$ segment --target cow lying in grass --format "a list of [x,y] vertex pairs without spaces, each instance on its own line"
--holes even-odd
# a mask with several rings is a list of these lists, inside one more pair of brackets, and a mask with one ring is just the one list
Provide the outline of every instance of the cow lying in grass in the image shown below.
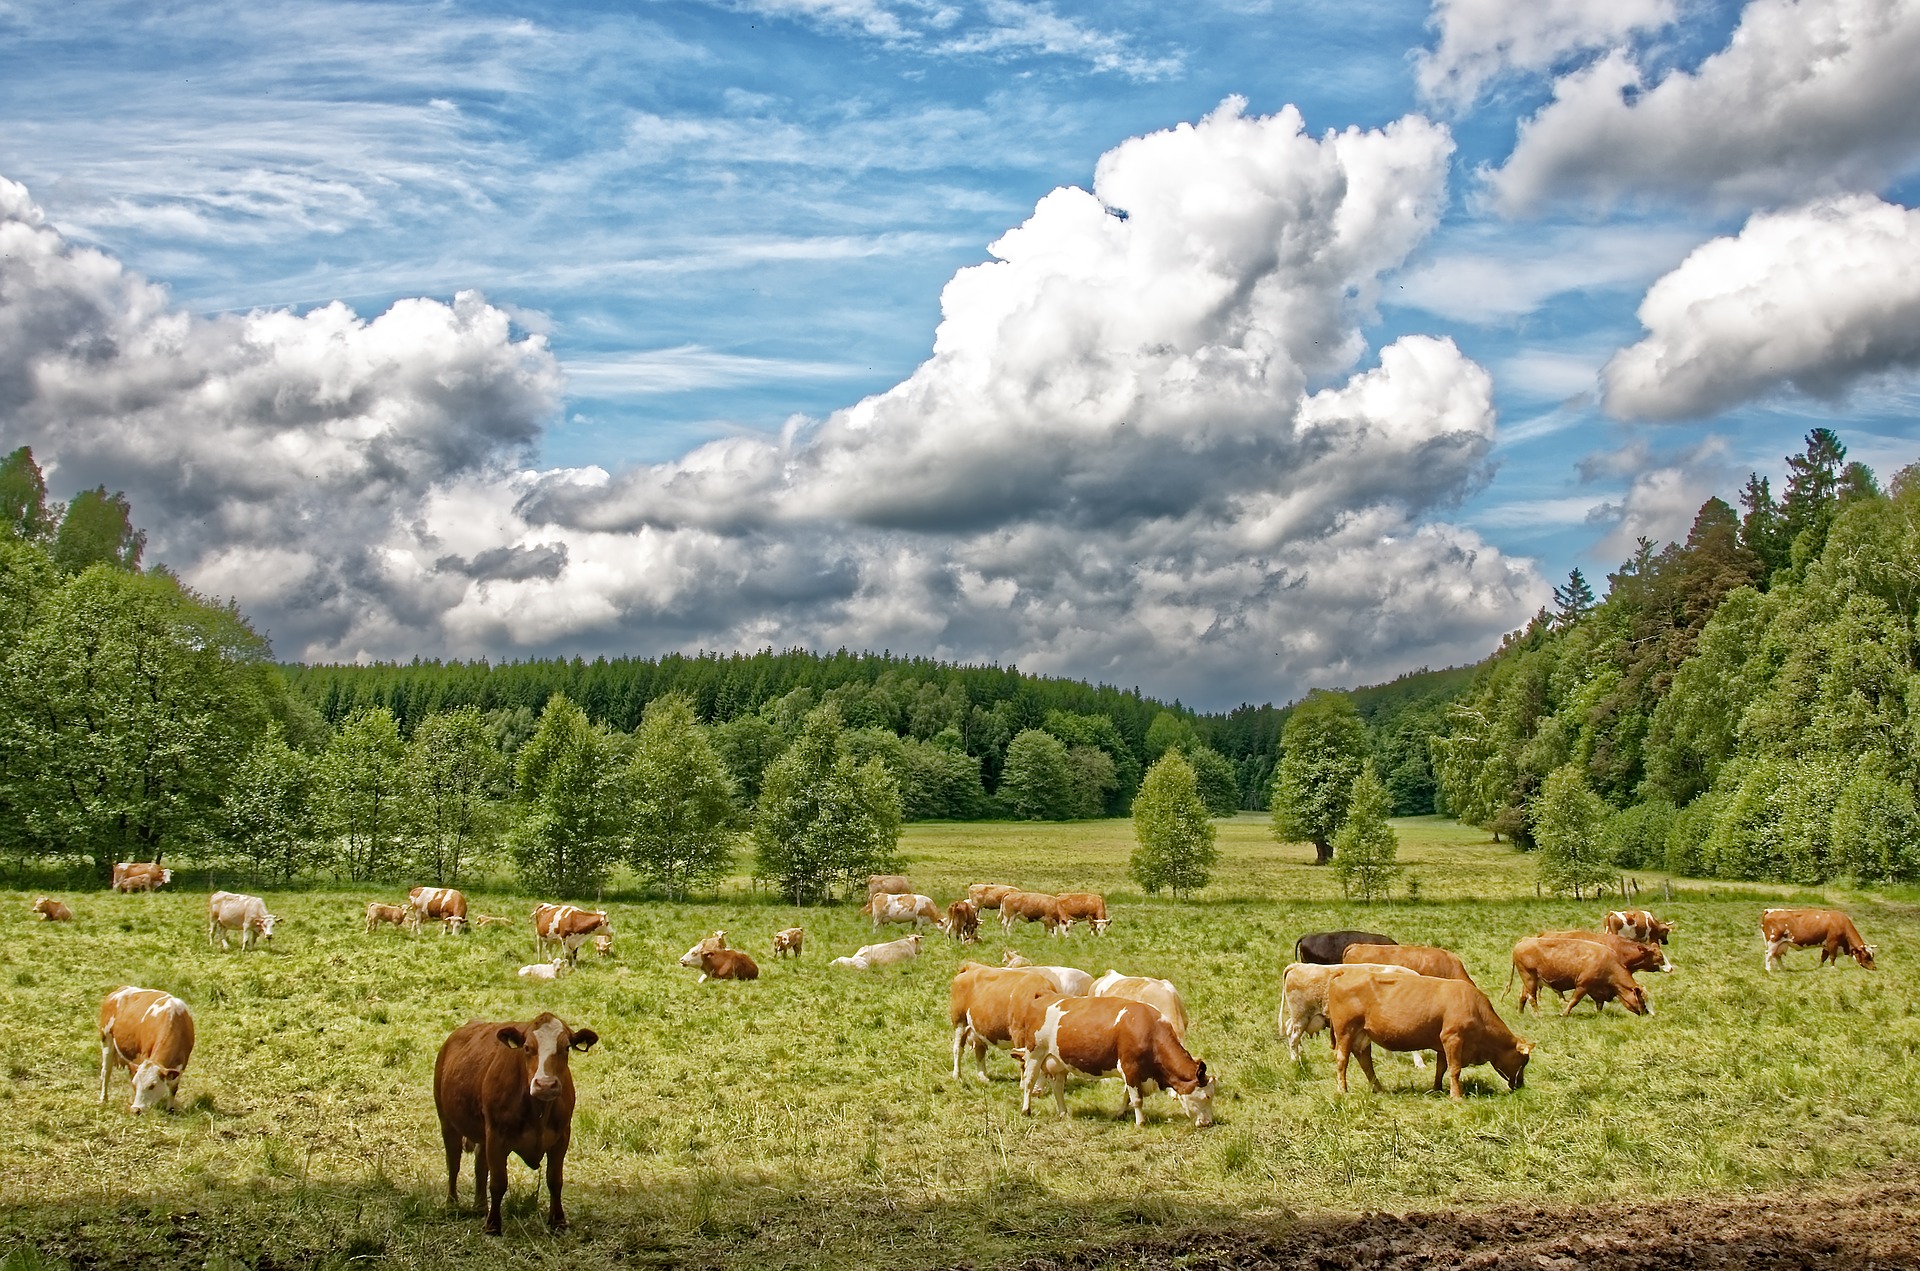
[[678,961],[682,967],[699,968],[701,973],[696,983],[703,983],[709,979],[724,980],[757,980],[759,972],[757,965],[747,954],[727,947],[725,941],[726,933],[722,929],[695,944]]
[[829,963],[830,967],[864,970],[910,960],[919,956],[922,936],[916,933],[894,941],[860,947],[854,955],[835,958]]

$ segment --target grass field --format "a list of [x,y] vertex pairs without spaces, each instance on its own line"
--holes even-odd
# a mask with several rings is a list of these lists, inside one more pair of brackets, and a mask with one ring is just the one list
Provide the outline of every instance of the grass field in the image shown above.
[[[1259,816],[1223,823],[1217,881],[1195,901],[1144,900],[1125,879],[1130,824],[909,826],[907,873],[942,903],[975,879],[1106,890],[1115,919],[1110,935],[1048,942],[1033,928],[965,952],[934,935],[918,962],[867,974],[827,971],[826,960],[873,938],[851,906],[797,911],[731,885],[719,900],[690,905],[611,901],[619,952],[554,985],[524,985],[513,972],[532,957],[526,895],[474,891],[474,909],[522,918],[521,925],[459,938],[360,933],[360,909],[385,892],[293,892],[269,897],[283,923],[270,953],[210,952],[199,876],[156,896],[72,895],[74,924],[34,921],[24,891],[0,896],[0,1055],[10,1078],[0,1089],[0,1247],[19,1266],[140,1259],[151,1265],[339,1265],[381,1252],[434,1266],[485,1255],[532,1267],[595,1260],[688,1266],[952,1265],[1189,1228],[1249,1228],[1306,1212],[1684,1195],[1862,1178],[1920,1154],[1920,988],[1912,974],[1920,911],[1876,894],[1689,887],[1655,909],[1678,919],[1671,976],[1647,976],[1658,1015],[1527,1019],[1517,1030],[1538,1043],[1523,1091],[1510,1094],[1489,1068],[1471,1070],[1464,1106],[1425,1093],[1424,1073],[1382,1060],[1389,1093],[1337,1096],[1322,1043],[1297,1067],[1274,1037],[1279,976],[1301,931],[1359,925],[1454,948],[1514,1023],[1504,984],[1511,942],[1544,926],[1594,925],[1602,905],[1536,900],[1530,862],[1474,831],[1433,819],[1400,822],[1404,856],[1421,880],[1421,902],[1348,905],[1305,847],[1272,844]],[[1187,1044],[1220,1075],[1216,1127],[1194,1130],[1167,1095],[1152,1096],[1145,1130],[1114,1120],[1122,1095],[1115,1081],[1070,1086],[1071,1118],[1019,1115],[1011,1061],[996,1053],[990,1087],[948,1077],[947,982],[963,956],[995,961],[1006,944],[1099,972],[1111,967],[1174,979],[1195,1019]],[[573,1062],[580,1097],[568,1175],[571,1233],[546,1235],[535,1174],[514,1165],[504,1242],[481,1238],[476,1213],[448,1211],[429,1081],[438,1043],[467,1017],[528,1018],[543,1008],[598,1031],[603,1044]],[[130,1117],[123,1074],[107,1107],[98,1106],[97,1003],[124,983],[168,989],[193,1006],[200,1036],[175,1116]],[[1819,969],[1805,951],[1771,977],[1761,970],[1758,909],[1794,896],[1844,904],[1880,950],[1882,970]],[[696,983],[674,960],[715,927],[762,961],[757,984]],[[763,957],[770,932],[793,923],[808,929],[806,959],[781,965]]]

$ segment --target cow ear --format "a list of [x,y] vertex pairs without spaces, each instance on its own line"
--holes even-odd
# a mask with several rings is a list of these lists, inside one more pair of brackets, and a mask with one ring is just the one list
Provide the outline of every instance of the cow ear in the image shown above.
[[161,1078],[168,1083],[173,1083],[179,1080],[183,1072],[183,1068],[168,1068],[161,1071]]
[[1517,1043],[1517,1049],[1521,1055],[1531,1055],[1535,1044],[1530,1041],[1521,1041]]
[[517,1049],[523,1047],[525,1042],[525,1035],[519,1027],[512,1025],[503,1025],[497,1029],[496,1036],[503,1045]]
[[598,1042],[599,1038],[595,1031],[590,1029],[581,1029],[573,1032],[570,1046],[572,1050],[584,1053],[590,1050],[592,1046]]
[[1196,1067],[1196,1084],[1203,1086],[1208,1084],[1209,1078],[1206,1062],[1202,1061],[1198,1061]]

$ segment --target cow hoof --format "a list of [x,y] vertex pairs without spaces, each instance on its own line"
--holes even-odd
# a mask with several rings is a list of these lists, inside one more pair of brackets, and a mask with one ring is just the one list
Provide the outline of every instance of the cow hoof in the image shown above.
[[489,1220],[483,1224],[483,1234],[493,1236],[497,1236],[501,1235],[501,1224],[496,1221]]
[[568,1229],[571,1225],[564,1216],[554,1218],[550,1218],[548,1224],[550,1231],[557,1233]]

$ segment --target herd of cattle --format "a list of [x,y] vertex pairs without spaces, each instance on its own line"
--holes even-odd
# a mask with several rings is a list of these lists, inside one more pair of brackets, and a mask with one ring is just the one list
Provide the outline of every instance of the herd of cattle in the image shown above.
[[[1000,967],[965,960],[950,983],[952,1078],[971,1048],[978,1080],[986,1082],[988,1050],[1004,1047],[1016,1062],[1023,1114],[1045,1085],[1063,1117],[1068,1073],[1120,1077],[1136,1125],[1144,1124],[1145,1096],[1166,1089],[1197,1126],[1211,1125],[1215,1076],[1184,1046],[1190,1018],[1178,990],[1168,980],[1034,963],[1008,949]],[[1297,1061],[1309,1036],[1330,1032],[1338,1091],[1346,1093],[1350,1057],[1378,1091],[1371,1048],[1435,1057],[1434,1087],[1462,1099],[1462,1069],[1489,1063],[1513,1089],[1520,1089],[1533,1044],[1513,1034],[1453,952],[1361,930],[1302,935],[1283,977],[1277,1031]],[[576,1095],[567,1056],[590,1049],[599,1037],[545,1012],[530,1022],[470,1022],[450,1034],[435,1058],[434,1097],[446,1151],[449,1203],[456,1205],[461,1155],[475,1152],[475,1195],[489,1233],[499,1233],[510,1154],[547,1171],[550,1226],[566,1226],[560,1191]],[[1653,1008],[1635,973],[1673,970],[1664,950],[1674,927],[1644,909],[1609,912],[1600,931],[1555,931],[1522,938],[1513,947],[1508,987],[1520,980],[1519,1010],[1537,1009],[1542,985],[1565,997],[1564,1015],[1584,999],[1651,1016]],[[916,958],[926,925],[964,943],[977,943],[981,912],[997,910],[1004,931],[1025,920],[1064,936],[1077,921],[1104,935],[1110,923],[1103,897],[1092,893],[1048,894],[979,883],[943,910],[901,877],[875,875],[861,911],[874,924],[911,923],[914,933],[831,960],[829,966],[865,970]],[[100,1006],[101,1103],[115,1069],[127,1068],[133,1085],[132,1111],[172,1106],[194,1044],[194,1020],[187,1004],[164,991],[128,986],[110,993]],[[1821,909],[1766,909],[1761,916],[1765,968],[1773,972],[1788,949],[1818,947],[1822,966],[1846,956],[1873,970],[1876,956],[1845,913]],[[575,964],[586,942],[611,955],[613,931],[605,911],[543,903],[530,914],[541,962],[520,968],[521,976],[548,980]],[[514,921],[468,912],[465,895],[454,889],[416,887],[403,905],[368,904],[365,932],[390,924],[415,933],[432,920],[447,934]],[[261,898],[222,891],[208,897],[208,940],[225,948],[235,932],[244,951],[271,940],[277,920]],[[701,980],[754,980],[759,966],[716,930],[678,960]],[[115,866],[114,891],[155,890],[171,882],[171,871],[136,863]],[[802,956],[806,933],[796,926],[773,934],[773,957]],[[47,922],[73,921],[68,905],[42,896],[32,908]]]

